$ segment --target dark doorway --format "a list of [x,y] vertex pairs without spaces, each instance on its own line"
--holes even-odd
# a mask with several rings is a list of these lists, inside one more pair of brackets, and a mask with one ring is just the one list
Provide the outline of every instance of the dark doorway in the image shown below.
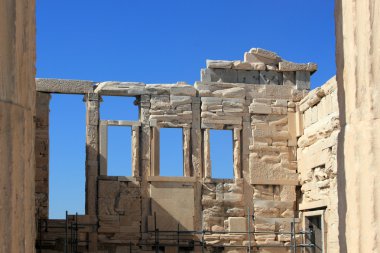
[[306,252],[309,253],[320,253],[324,252],[323,249],[323,235],[322,216],[320,215],[317,215],[313,216],[307,216],[306,219],[306,229],[312,231],[312,233],[306,235],[306,243],[309,244],[313,244],[316,246],[314,247],[307,248]]

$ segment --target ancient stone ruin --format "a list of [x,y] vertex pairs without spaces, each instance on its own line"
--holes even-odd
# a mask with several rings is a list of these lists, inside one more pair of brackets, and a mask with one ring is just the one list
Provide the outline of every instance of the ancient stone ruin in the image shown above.
[[[283,59],[275,53],[264,49],[254,48],[244,54],[244,61],[207,60],[207,68],[201,70],[201,80],[192,85],[180,82],[173,84],[150,84],[112,81],[96,83],[90,81],[47,79],[37,79],[35,147],[36,163],[36,178],[37,252],[97,252],[101,253],[132,252],[299,252],[319,252],[323,249],[339,249],[338,233],[337,168],[337,141],[340,128],[335,77],[319,88],[310,91],[310,76],[318,69],[315,63],[297,64]],[[86,105],[86,187],[86,215],[69,214],[66,220],[53,220],[48,217],[49,187],[49,157],[49,102],[51,93],[82,94]],[[107,130],[109,126],[130,126],[132,130],[132,177],[107,175]],[[160,177],[160,131],[164,128],[181,128],[183,137],[183,177]],[[233,138],[233,179],[214,179],[212,162],[210,158],[210,133],[212,129],[231,131]],[[102,105],[102,96],[123,96],[134,97],[139,110],[139,121],[127,121],[118,119],[100,120],[99,109]]]

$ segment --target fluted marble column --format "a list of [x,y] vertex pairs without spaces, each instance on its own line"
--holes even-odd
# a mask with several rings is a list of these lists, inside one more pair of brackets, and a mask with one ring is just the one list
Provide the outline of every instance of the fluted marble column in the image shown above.
[[338,173],[340,227],[340,252],[380,252],[380,99],[380,0],[336,0],[337,74],[340,115],[342,130],[339,141],[338,160]]

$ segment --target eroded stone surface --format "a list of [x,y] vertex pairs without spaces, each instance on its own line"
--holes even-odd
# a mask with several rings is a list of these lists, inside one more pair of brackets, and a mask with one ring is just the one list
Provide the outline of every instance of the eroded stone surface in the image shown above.
[[[336,94],[333,83],[308,93],[310,73],[317,69],[314,64],[298,64],[287,62],[271,51],[260,49],[253,49],[245,54],[246,61],[207,61],[207,68],[201,71],[201,80],[193,86],[180,82],[173,84],[148,84],[133,82],[103,82],[91,85],[91,90],[86,82],[57,80],[49,84],[49,78],[39,82],[44,92],[78,92],[90,90],[85,96],[87,108],[86,205],[87,214],[80,219],[86,219],[95,226],[81,231],[80,236],[90,240],[82,249],[118,249],[131,242],[135,245],[153,245],[155,239],[154,230],[167,231],[205,231],[204,239],[207,247],[229,246],[227,251],[239,251],[248,244],[251,237],[251,245],[284,247],[290,243],[290,222],[297,221],[297,232],[301,227],[298,202],[301,196],[302,204],[334,198],[335,190],[334,149],[329,149],[334,143],[339,126],[336,111],[336,104],[331,97]],[[132,127],[132,177],[107,176],[103,167],[107,160],[105,128],[111,125]],[[183,138],[183,177],[160,177],[160,128],[182,128]],[[216,179],[212,178],[214,168],[211,160],[210,133],[212,129],[232,130],[233,142],[232,154],[234,179]],[[134,96],[140,111],[140,120],[135,122],[112,119],[105,121],[99,120],[99,106],[103,95]],[[40,98],[37,108],[41,130],[48,128],[48,103]],[[43,209],[48,203],[47,182],[42,184],[37,193],[37,205]],[[161,233],[160,243],[172,244],[177,242],[177,236]],[[45,177],[46,158],[38,161],[41,177]],[[313,160],[303,159],[303,153],[308,151],[321,155]],[[52,231],[47,234],[56,241],[62,240],[62,235]],[[36,147],[45,155],[43,142],[37,142]],[[191,233],[180,240],[194,240],[195,236]],[[328,157],[329,166],[318,163]],[[248,236],[248,228],[258,234]],[[41,132],[41,136],[46,143],[46,132]],[[48,98],[48,94],[39,93],[39,96]],[[100,175],[96,174],[100,165]]]

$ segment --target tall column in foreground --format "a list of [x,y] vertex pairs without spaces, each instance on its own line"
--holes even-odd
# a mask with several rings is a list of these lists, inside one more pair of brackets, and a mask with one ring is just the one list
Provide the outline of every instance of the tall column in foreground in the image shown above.
[[338,92],[340,112],[340,118],[342,129],[339,141],[338,160],[339,209],[340,219],[339,229],[340,235],[341,252],[380,252],[380,246],[380,102],[380,0],[336,0],[337,70]]
[[34,154],[34,124],[33,120],[35,99],[35,7],[34,0],[0,0],[0,194],[0,252],[8,252],[27,253],[34,252],[35,243],[34,194],[35,161]]

